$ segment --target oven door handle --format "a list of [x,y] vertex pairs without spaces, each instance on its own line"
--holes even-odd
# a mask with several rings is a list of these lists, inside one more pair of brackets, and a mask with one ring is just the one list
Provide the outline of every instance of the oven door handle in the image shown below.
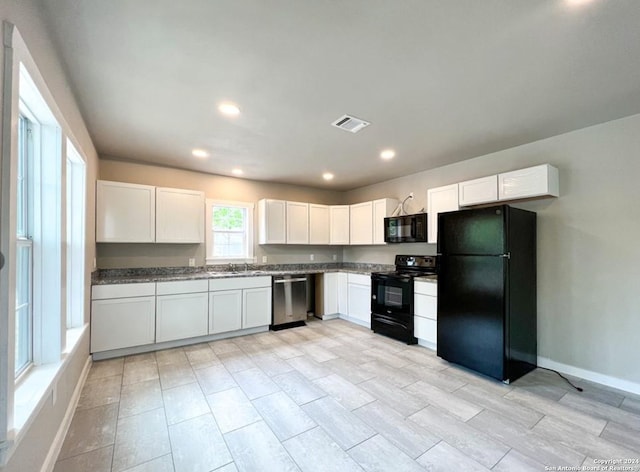
[[372,276],[372,281],[381,280],[385,281],[390,280],[395,281],[403,283],[409,283],[411,279],[396,277],[398,276],[393,276],[381,274],[376,274]]
[[406,328],[406,326],[400,323],[386,319],[386,318],[374,315],[376,321],[386,324],[402,328]]

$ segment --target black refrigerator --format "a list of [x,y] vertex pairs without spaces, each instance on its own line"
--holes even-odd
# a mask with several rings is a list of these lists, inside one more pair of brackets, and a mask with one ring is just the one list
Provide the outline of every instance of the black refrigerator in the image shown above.
[[493,207],[443,213],[438,216],[438,242],[437,355],[444,359],[508,383],[534,369],[537,361],[536,253],[536,213],[502,205]]

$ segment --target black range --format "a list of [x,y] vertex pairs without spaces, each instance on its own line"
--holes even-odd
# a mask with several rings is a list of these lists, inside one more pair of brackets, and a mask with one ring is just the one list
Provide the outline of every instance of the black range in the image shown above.
[[410,344],[417,344],[417,339],[414,335],[414,277],[437,274],[437,261],[436,256],[426,256],[396,255],[395,260],[396,270],[391,272],[374,272],[371,276],[372,283],[371,306],[371,329],[376,333],[382,334]]

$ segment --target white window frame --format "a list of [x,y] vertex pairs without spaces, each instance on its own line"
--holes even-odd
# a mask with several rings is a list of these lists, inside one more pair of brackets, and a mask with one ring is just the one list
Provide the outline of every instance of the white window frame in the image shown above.
[[[255,243],[254,238],[255,230],[254,212],[255,204],[250,202],[230,201],[212,199],[206,199],[206,215],[205,219],[206,229],[206,263],[210,265],[216,264],[235,263],[255,263],[254,252]],[[241,208],[246,210],[247,214],[246,245],[246,252],[244,257],[233,258],[225,257],[215,257],[213,254],[213,222],[212,214],[214,206],[224,206]]]
[[66,143],[66,288],[66,329],[78,328],[84,325],[85,259],[85,243],[86,237],[85,233],[86,195],[86,162],[71,141],[67,138]]

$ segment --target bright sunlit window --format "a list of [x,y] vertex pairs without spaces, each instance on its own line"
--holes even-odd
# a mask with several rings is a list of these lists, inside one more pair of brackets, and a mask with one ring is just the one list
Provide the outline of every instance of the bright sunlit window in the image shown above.
[[244,202],[231,202],[207,200],[207,263],[242,262],[253,262],[253,204]]

